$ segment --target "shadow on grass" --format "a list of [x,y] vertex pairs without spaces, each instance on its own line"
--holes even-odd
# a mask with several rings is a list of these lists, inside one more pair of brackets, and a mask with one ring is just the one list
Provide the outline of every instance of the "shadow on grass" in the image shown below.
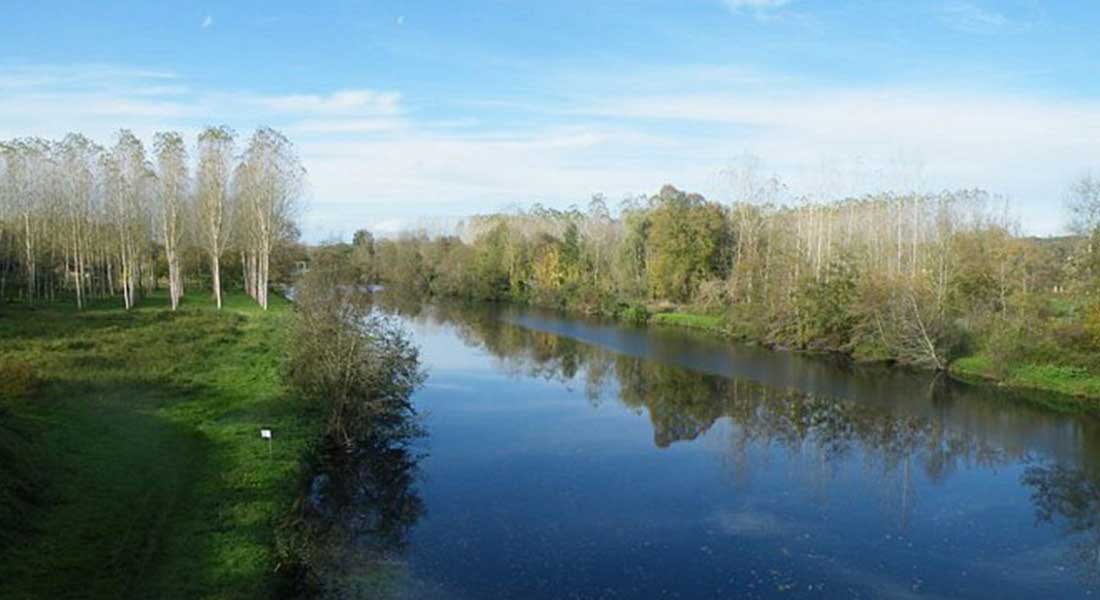
[[[35,502],[22,507],[24,512],[13,519],[34,525],[24,530],[0,564],[0,598],[131,597],[138,584],[149,576],[149,568],[184,500],[210,447],[200,432],[137,407],[125,398],[134,395],[162,398],[180,394],[180,389],[130,385],[112,386],[69,382],[52,386],[43,403],[26,414],[42,431],[36,445],[35,481],[40,491]],[[69,403],[53,394],[80,392],[83,401]]]

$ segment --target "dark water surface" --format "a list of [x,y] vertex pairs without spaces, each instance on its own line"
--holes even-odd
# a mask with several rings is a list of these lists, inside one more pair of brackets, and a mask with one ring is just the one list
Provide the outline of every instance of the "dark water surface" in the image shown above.
[[894,370],[854,368],[834,361],[767,351],[670,330],[637,329],[538,311],[431,307],[403,314],[431,377],[416,397],[428,434],[411,491],[422,510],[404,516],[402,542],[389,556],[409,597],[442,598],[1086,598],[1100,592],[1100,421],[1092,417],[1057,414],[991,388],[967,386]]

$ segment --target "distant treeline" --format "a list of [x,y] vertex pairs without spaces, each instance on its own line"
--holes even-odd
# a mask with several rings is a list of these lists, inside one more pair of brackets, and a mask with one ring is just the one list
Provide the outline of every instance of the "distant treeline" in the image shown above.
[[1006,203],[978,190],[930,195],[878,195],[826,203],[738,202],[724,205],[668,186],[652,197],[627,200],[614,216],[602,197],[595,197],[585,211],[539,209],[472,218],[460,236],[429,237],[415,234],[379,241],[362,231],[346,249],[366,279],[424,294],[529,303],[644,320],[654,311],[682,310],[720,316],[727,332],[744,339],[796,349],[839,351],[865,360],[887,360],[940,370],[961,353],[985,352],[1008,359],[1069,364],[1092,370],[1100,344],[1100,306],[1094,298],[1100,279],[1100,254],[1094,251],[1100,212],[1096,182],[1088,178],[1075,186],[1074,221],[1081,235],[1055,239],[1021,237],[1008,213]]
[[81,308],[91,299],[119,295],[128,309],[142,296],[166,280],[173,309],[179,304],[187,279],[212,290],[219,307],[224,286],[223,261],[240,269],[231,268],[242,287],[266,309],[268,288],[281,250],[298,237],[296,218],[306,175],[288,139],[273,129],[261,128],[252,133],[242,154],[237,154],[235,133],[225,126],[207,128],[198,135],[193,162],[183,137],[174,131],[155,134],[151,154],[131,131],[120,130],[112,147],[103,148],[81,134],[69,134],[59,141],[31,138],[0,141],[0,302],[13,298],[32,303],[69,297]]

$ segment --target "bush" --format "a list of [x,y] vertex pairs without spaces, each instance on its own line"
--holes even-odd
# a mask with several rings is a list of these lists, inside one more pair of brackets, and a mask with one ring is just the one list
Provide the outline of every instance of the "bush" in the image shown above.
[[0,400],[16,400],[30,398],[38,388],[40,382],[33,366],[28,362],[9,359],[0,360]]
[[1084,315],[1084,331],[1093,348],[1100,347],[1100,301],[1093,301],[1085,308]]
[[296,392],[306,400],[320,407],[326,413],[329,439],[352,450],[362,439],[381,432],[393,434],[413,425],[410,418],[416,413],[409,397],[424,378],[419,366],[417,350],[394,322],[372,311],[370,294],[363,294],[354,284],[354,274],[342,264],[316,265],[303,280],[298,291],[289,355],[287,362],[288,378]]
[[620,319],[629,323],[638,325],[642,325],[648,322],[650,315],[649,311],[643,306],[639,304],[622,304],[617,307],[615,316]]

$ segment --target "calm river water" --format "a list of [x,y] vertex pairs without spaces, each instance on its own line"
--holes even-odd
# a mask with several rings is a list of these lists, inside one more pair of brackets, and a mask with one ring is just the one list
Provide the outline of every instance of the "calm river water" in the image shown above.
[[380,513],[369,518],[387,532],[385,562],[396,569],[407,597],[442,598],[1085,598],[1100,592],[1100,421],[1092,417],[1061,415],[992,388],[967,386],[896,370],[855,368],[835,361],[762,350],[674,330],[640,329],[535,310],[426,307],[400,315],[418,345],[430,377],[416,398],[427,434],[416,446],[423,456],[401,475],[374,479],[404,487],[378,493]]

